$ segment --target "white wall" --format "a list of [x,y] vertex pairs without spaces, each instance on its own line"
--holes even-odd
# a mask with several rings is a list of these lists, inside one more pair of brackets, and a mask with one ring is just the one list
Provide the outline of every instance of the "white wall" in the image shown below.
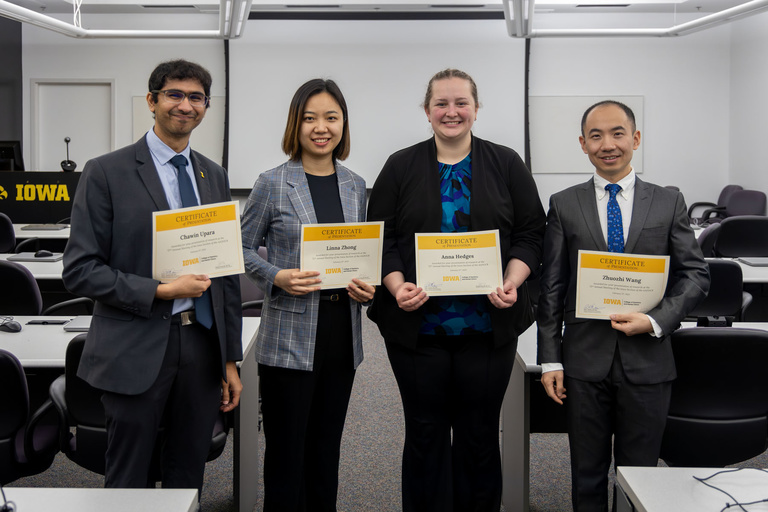
[[[491,21],[328,22],[248,21],[244,39],[231,42],[232,59],[231,82],[233,100],[230,154],[230,172],[246,177],[232,186],[249,188],[257,174],[285,160],[279,149],[290,97],[301,82],[317,75],[337,78],[348,100],[352,121],[352,155],[346,163],[361,174],[378,170],[391,152],[429,136],[429,127],[419,106],[429,76],[447,66],[463,67],[477,79],[482,104],[475,133],[523,151],[523,41],[507,38],[503,20]],[[645,179],[664,185],[678,184],[690,201],[715,198],[724,184],[741,177],[742,161],[750,160],[752,167],[765,161],[753,157],[760,143],[747,143],[747,134],[765,141],[765,79],[768,75],[765,27],[766,14],[756,18],[678,38],[649,38],[533,39],[532,44],[530,94],[535,95],[644,95],[645,101],[643,134]],[[158,61],[179,56],[194,60],[207,67],[214,75],[213,95],[224,95],[223,42],[214,40],[77,40],[24,24],[25,140],[29,140],[29,81],[33,78],[114,78],[116,91],[116,147],[131,143],[131,97],[145,94],[147,77]],[[195,28],[215,28],[216,15],[159,15],[140,18],[144,28],[173,25]],[[544,203],[551,193],[588,178],[588,174],[535,175]],[[685,21],[667,16],[634,17],[636,24],[666,26]],[[538,15],[536,28],[547,28],[574,22],[566,16]],[[89,15],[93,27],[109,28],[110,17]],[[578,119],[562,119],[573,124],[574,144],[578,144]],[[139,18],[121,15],[120,24],[136,23]],[[96,155],[71,155],[78,163]],[[731,43],[731,27],[741,27]],[[602,24],[612,25],[614,20],[602,16]],[[736,129],[732,140],[729,135],[732,121]],[[752,69],[759,60],[762,70]],[[733,97],[734,113],[728,111]]]
[[[730,27],[725,26],[676,38],[545,38],[532,40],[530,89],[532,95],[542,96],[575,95],[644,95],[644,126],[639,126],[644,148],[644,172],[641,179],[663,185],[677,185],[689,202],[714,199],[728,180],[728,168]],[[583,174],[567,176],[537,174],[536,178],[543,201],[567,185],[584,181],[588,176]],[[539,28],[555,28],[574,23],[573,15],[546,18]],[[578,146],[579,118],[562,120],[573,126],[573,144]],[[652,26],[655,19],[638,17],[635,22]],[[657,17],[660,26],[674,25],[663,17]]]
[[[212,96],[225,96],[224,67],[224,43],[220,40],[175,40],[161,39],[139,40],[107,39],[75,39],[24,23],[22,35],[22,55],[24,86],[24,141],[32,141],[30,130],[30,82],[35,79],[113,79],[115,86],[115,149],[133,143],[132,128],[133,119],[132,100],[133,96],[145,96],[147,92],[147,81],[151,72],[158,63],[174,58],[183,58],[200,63],[210,71],[213,77]],[[218,15],[157,15],[152,17],[129,15],[112,16],[89,14],[83,16],[84,25],[88,28],[110,29],[117,28],[147,28],[175,26],[202,29],[217,29]],[[82,169],[87,160],[98,155],[88,150],[87,145],[72,142],[70,158],[78,163],[78,171]],[[26,163],[30,161],[30,148],[28,142],[24,147]],[[62,142],[62,153],[66,150]],[[145,129],[151,128],[151,122]]]
[[731,47],[731,73],[730,162],[730,182],[768,192],[768,160],[765,156],[765,149],[768,142],[768,12],[734,23]]

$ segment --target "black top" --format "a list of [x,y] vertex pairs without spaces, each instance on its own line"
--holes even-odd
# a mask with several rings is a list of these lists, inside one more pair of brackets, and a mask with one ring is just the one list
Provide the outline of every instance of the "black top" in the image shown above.
[[318,176],[305,173],[308,183],[318,223],[341,223],[345,222],[339,193],[337,176],[335,172],[327,176]]

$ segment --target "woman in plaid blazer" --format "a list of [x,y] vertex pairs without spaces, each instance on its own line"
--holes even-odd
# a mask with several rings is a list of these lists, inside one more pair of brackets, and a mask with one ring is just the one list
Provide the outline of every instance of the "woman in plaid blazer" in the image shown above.
[[[350,144],[346,101],[333,80],[313,79],[301,86],[293,97],[283,140],[283,151],[291,157],[289,161],[259,176],[249,197],[242,221],[243,248],[247,275],[265,291],[261,322],[256,341],[256,356],[259,366],[266,445],[265,466],[265,510],[286,512],[304,510],[335,511],[341,438],[356,367],[362,362],[361,305],[373,299],[374,287],[354,278],[345,288],[320,290],[319,271],[299,271],[301,225],[306,224],[351,222],[365,222],[366,189],[364,180],[339,163],[349,154]],[[256,251],[262,243],[267,247],[268,259],[261,258]]]

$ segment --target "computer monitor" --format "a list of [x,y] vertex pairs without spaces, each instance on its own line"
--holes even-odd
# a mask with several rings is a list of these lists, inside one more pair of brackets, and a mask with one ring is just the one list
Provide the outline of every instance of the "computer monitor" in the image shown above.
[[0,141],[0,171],[24,171],[24,166],[20,141]]

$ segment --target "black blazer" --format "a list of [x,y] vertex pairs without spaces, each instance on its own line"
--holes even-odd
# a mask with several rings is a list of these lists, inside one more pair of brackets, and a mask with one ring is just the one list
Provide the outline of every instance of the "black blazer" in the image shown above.
[[[499,229],[502,262],[505,266],[510,259],[519,258],[536,273],[540,265],[545,216],[532,175],[518,154],[511,149],[472,136],[472,171],[470,207],[470,231]],[[392,154],[385,164],[374,185],[369,203],[368,221],[385,221],[382,277],[399,270],[403,273],[407,282],[416,282],[414,233],[440,232],[442,211],[439,169],[434,140],[430,139]],[[378,325],[386,340],[414,347],[424,311],[405,312],[398,307],[394,298],[384,286],[379,286],[368,314]],[[489,304],[495,344],[500,346],[517,340],[517,335],[528,327],[533,321],[527,287],[519,288],[519,302],[511,308],[500,310]]]
[[[164,356],[170,330],[172,302],[154,298],[158,282],[152,278],[152,212],[169,209],[163,187],[144,136],[136,143],[86,162],[73,202],[71,235],[64,254],[64,284],[72,293],[96,300],[94,314],[78,372],[79,376],[97,388],[123,394],[139,394],[147,390],[156,379]],[[213,279],[210,288],[215,320],[215,331],[220,345],[222,376],[226,376],[225,362],[242,359],[242,318],[238,275]],[[192,150],[191,157],[202,205],[230,200],[230,190],[226,173],[221,166]]]
[[544,247],[544,261],[540,284],[541,292],[537,314],[539,363],[562,363],[566,374],[581,380],[595,382],[603,379],[610,370],[615,350],[619,350],[622,365],[629,380],[635,384],[652,384],[669,381],[676,377],[675,365],[668,335],[679,327],[681,321],[706,295],[709,288],[708,268],[689,225],[686,206],[681,193],[648,183],[636,178],[633,211],[625,249],[627,253],[670,256],[670,268],[667,289],[661,303],[648,313],[660,326],[665,336],[662,340],[645,333],[629,337],[611,327],[610,321],[575,318],[575,308],[578,250],[608,251],[599,221],[593,179],[555,194],[551,197]]

